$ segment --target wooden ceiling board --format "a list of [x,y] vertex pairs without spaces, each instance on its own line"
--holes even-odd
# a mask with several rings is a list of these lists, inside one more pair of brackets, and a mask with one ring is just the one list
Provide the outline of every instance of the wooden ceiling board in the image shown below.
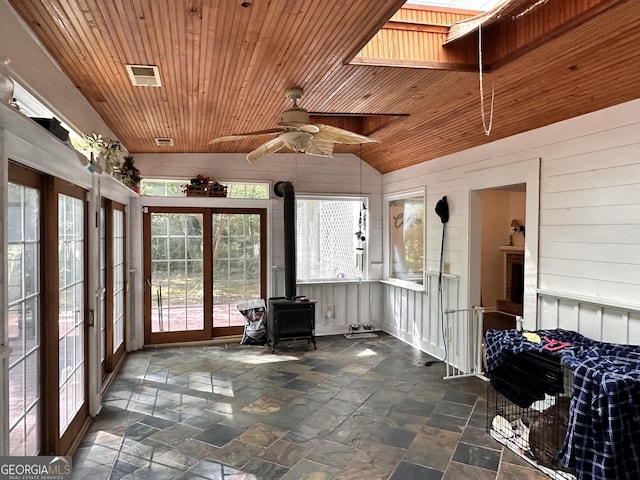
[[[140,152],[248,152],[267,140],[268,136],[210,145],[209,140],[223,135],[274,127],[290,103],[284,95],[287,88],[302,87],[306,92],[299,104],[312,112],[393,115],[407,115],[393,121],[353,119],[331,119],[339,125],[378,129],[371,135],[381,142],[359,146],[337,146],[336,151],[362,152],[363,159],[380,172],[385,173],[639,97],[640,71],[640,10],[634,0],[571,0],[545,3],[516,21],[498,20],[483,33],[496,32],[484,42],[486,55],[502,50],[508,59],[494,71],[484,73],[485,109],[489,112],[491,85],[495,81],[495,109],[491,136],[485,136],[480,115],[478,72],[348,64],[388,20],[441,25],[470,16],[474,12],[408,7],[396,13],[402,3],[397,0],[381,0],[373,10],[368,0],[310,2],[303,0],[275,0],[253,3],[250,8],[243,8],[238,1],[191,0],[182,2],[158,2],[151,0],[9,0],[74,83],[132,154]],[[441,54],[441,49],[421,43],[410,27],[392,34],[398,58],[406,60],[416,52],[420,55]],[[131,86],[124,64],[158,65],[162,84],[161,88]],[[469,70],[477,69],[477,34],[454,41],[458,56],[467,62]],[[175,147],[156,147],[153,137],[172,137]],[[592,18],[579,17],[586,7],[595,9]],[[513,56],[514,44],[521,53]]]

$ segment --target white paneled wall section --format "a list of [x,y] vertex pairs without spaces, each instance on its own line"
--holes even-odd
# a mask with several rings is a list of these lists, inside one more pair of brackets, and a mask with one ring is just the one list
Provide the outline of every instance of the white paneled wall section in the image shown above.
[[[482,222],[476,200],[482,189],[518,184],[526,184],[526,210],[524,326],[529,329],[554,326],[573,329],[593,338],[640,345],[638,314],[640,309],[640,150],[640,99],[502,140],[385,175],[383,179],[383,196],[425,186],[427,193],[427,234],[426,265],[428,270],[438,270],[441,227],[433,209],[441,195],[447,195],[451,212],[443,261],[450,264],[450,273],[460,278],[458,301],[448,292],[449,308],[466,308],[480,304],[480,246],[476,234]],[[389,286],[385,291],[385,330],[436,355],[441,353],[436,340],[424,334],[437,332],[440,319],[429,306],[434,305],[432,287],[420,294]]]
[[430,353],[441,359],[444,355],[443,326],[444,312],[450,309],[456,309],[460,302],[460,282],[458,276],[448,275],[443,275],[440,283],[438,272],[430,271],[426,274],[425,289],[410,289],[391,283],[384,283],[383,293],[384,309],[383,327],[385,331],[422,350]]
[[350,324],[372,324],[376,330],[381,329],[383,314],[382,310],[383,306],[382,286],[379,281],[345,282],[302,284],[298,285],[298,293],[317,301],[316,312],[316,335],[327,335],[348,333]]
[[637,305],[607,304],[597,299],[582,298],[556,292],[540,292],[539,296],[540,314],[540,328],[548,329],[559,328],[569,330],[578,331],[590,338],[605,342],[640,345],[640,309]]

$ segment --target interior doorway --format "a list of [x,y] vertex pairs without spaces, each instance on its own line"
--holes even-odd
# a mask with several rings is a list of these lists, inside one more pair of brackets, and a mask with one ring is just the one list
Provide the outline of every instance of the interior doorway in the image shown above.
[[[523,250],[522,284],[522,327],[528,329],[535,329],[538,321],[538,236],[540,193],[540,158],[533,158],[525,160],[512,161],[507,168],[504,164],[498,164],[493,168],[482,168],[482,175],[477,171],[469,171],[465,178],[469,186],[467,218],[468,232],[468,247],[463,254],[463,261],[467,261],[468,271],[468,284],[463,281],[462,288],[468,288],[467,305],[484,305],[490,314],[498,309],[497,299],[502,299],[502,287],[504,279],[503,269],[504,265],[500,259],[500,246],[509,247],[509,237],[513,231],[512,220],[516,219],[523,228],[521,233],[512,238],[512,242]],[[499,196],[501,192],[505,198],[491,208],[488,196],[492,194]],[[483,251],[490,250],[495,256],[493,261],[483,261]],[[495,237],[483,239],[486,230]],[[489,270],[490,266],[496,268],[493,272]],[[493,297],[489,288],[494,288]]]
[[516,328],[516,318],[523,316],[524,276],[524,257],[526,230],[526,184],[522,183],[477,190],[477,197],[480,203],[481,220],[480,231],[480,304],[485,308],[484,323],[484,331],[491,328],[502,329]]

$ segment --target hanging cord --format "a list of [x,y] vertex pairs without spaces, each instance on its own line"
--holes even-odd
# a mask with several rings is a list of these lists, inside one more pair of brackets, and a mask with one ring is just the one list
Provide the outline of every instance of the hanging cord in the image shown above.
[[359,277],[360,283],[364,272],[364,246],[366,239],[366,209],[362,189],[363,191],[362,184],[363,171],[362,166],[363,162],[362,157],[362,143],[360,143],[359,168],[359,196],[360,210],[358,224],[358,232],[356,232],[357,241],[356,252],[356,267],[359,272]]
[[446,223],[443,223],[442,237],[441,242],[441,248],[438,281],[438,302],[441,325],[441,329],[443,342],[445,351],[443,359],[425,362],[425,366],[431,366],[438,363],[444,363],[448,357],[448,348],[446,338],[444,315],[443,288],[442,289],[443,281],[444,251],[445,239]]
[[495,87],[495,83],[493,77],[492,80],[491,107],[488,128],[485,119],[484,91],[483,84],[483,71],[482,48],[482,38],[481,23],[478,28],[479,61],[479,82],[480,92],[481,114],[485,135],[489,136],[492,128],[493,115],[494,109]]
[[[356,266],[359,271],[357,294],[357,298],[358,304],[357,308],[358,316],[358,325],[362,322],[361,314],[362,283],[362,279],[364,272],[364,243],[366,228],[366,212],[363,213],[364,202],[362,194],[362,177],[363,173],[362,168],[362,143],[360,143],[359,168],[359,200],[361,204],[360,208],[359,223],[359,230],[356,235],[361,234],[358,237],[358,245],[356,248]],[[368,320],[366,323],[370,323]]]

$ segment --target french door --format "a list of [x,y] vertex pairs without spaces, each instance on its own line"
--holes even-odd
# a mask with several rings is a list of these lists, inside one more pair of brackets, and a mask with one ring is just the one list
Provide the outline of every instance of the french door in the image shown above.
[[8,339],[12,350],[9,359],[9,451],[11,455],[66,454],[71,448],[88,417],[87,397],[86,282],[86,213],[85,190],[10,162],[9,167],[7,226],[8,252]]
[[264,298],[266,291],[266,209],[234,209],[149,207],[144,216],[145,270],[145,343],[149,344],[210,339],[215,337],[241,334],[245,321],[236,306],[238,301],[249,298]]
[[9,454],[13,456],[32,456],[41,453],[42,430],[41,373],[41,324],[42,320],[41,261],[42,244],[41,229],[42,180],[40,175],[36,172],[10,164],[9,170],[7,223],[8,316],[7,331],[8,343],[11,349],[9,360]]
[[113,370],[123,356],[125,349],[126,275],[126,247],[125,226],[126,214],[124,205],[104,198],[101,205],[100,252],[100,301],[102,318],[100,338],[102,371],[104,376]]
[[68,452],[88,417],[87,384],[86,292],[86,223],[85,190],[54,178],[49,178],[45,237],[49,246],[57,242],[57,249],[50,248],[44,259],[46,271],[45,281],[47,310],[43,333],[47,360],[44,370],[44,383],[48,398],[46,453],[58,454]]

